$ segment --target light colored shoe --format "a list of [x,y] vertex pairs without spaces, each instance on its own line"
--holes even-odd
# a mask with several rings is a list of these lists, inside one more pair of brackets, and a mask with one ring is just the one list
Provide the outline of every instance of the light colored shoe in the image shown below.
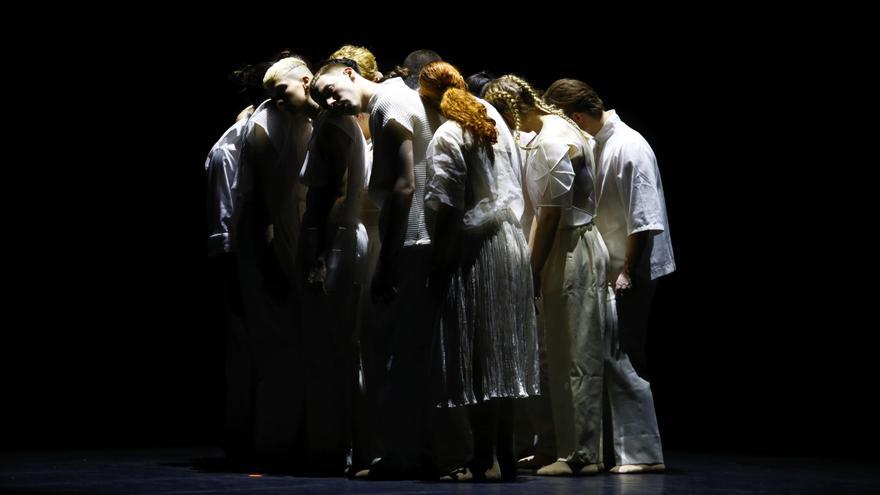
[[542,467],[536,471],[536,475],[543,476],[569,476],[573,475],[573,471],[568,463],[561,459],[553,463]]
[[657,472],[664,472],[666,468],[664,463],[658,463],[654,464],[625,464],[611,468],[610,472],[618,474],[631,474]]
[[[357,471],[354,473],[353,478],[358,479],[365,479],[369,477],[370,473],[370,468],[366,468]],[[376,465],[377,463],[381,462],[381,457],[371,459],[370,466]]]
[[578,474],[583,475],[594,475],[599,473],[601,469],[599,464],[586,464],[579,470]]
[[551,458],[547,458],[543,456],[538,456],[532,455],[519,459],[516,463],[516,467],[524,469],[537,469],[555,462],[555,459]]
[[535,468],[535,455],[531,455],[517,460],[516,465],[519,468]]
[[492,467],[484,472],[484,477],[486,481],[501,481],[502,477],[500,466],[496,458],[495,460],[494,458]]
[[469,481],[473,479],[473,475],[469,469],[465,467],[461,468],[458,468],[451,471],[447,474],[439,478],[440,481],[456,482],[465,481]]

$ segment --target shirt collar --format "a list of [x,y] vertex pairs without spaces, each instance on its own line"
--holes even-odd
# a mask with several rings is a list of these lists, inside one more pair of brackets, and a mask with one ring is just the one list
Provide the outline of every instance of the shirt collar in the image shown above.
[[606,113],[606,120],[601,129],[594,138],[598,143],[603,145],[613,134],[617,126],[621,124],[622,122],[617,114],[615,110],[608,110]]

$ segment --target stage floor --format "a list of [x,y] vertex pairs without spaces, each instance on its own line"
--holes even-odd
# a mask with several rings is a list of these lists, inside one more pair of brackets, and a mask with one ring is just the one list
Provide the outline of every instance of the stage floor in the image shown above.
[[220,450],[215,448],[115,449],[82,451],[0,452],[0,494],[212,494],[216,493],[245,494],[420,494],[467,493],[516,495],[565,494],[607,494],[630,495],[653,494],[880,494],[880,464],[858,461],[766,457],[668,452],[666,458],[668,470],[665,474],[617,475],[606,473],[591,477],[557,478],[537,477],[523,472],[517,481],[512,483],[448,483],[417,481],[355,481],[342,478],[297,477],[288,475],[255,475],[223,471]]

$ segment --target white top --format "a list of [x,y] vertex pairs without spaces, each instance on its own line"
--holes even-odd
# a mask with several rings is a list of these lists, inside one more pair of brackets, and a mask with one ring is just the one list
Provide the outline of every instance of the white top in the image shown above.
[[210,225],[210,230],[208,234],[208,254],[213,256],[225,252],[231,252],[230,231],[235,204],[234,194],[239,178],[239,163],[243,141],[242,142],[248,119],[242,119],[229,128],[212,147],[205,162],[205,167],[207,178],[207,208]]
[[616,276],[622,269],[625,257],[628,236],[643,231],[650,231],[654,234],[650,258],[650,270],[652,280],[676,270],[671,241],[662,184],[655,154],[645,139],[621,120],[614,110],[609,110],[606,122],[595,137],[596,149],[598,196],[598,212],[596,223],[608,248],[611,260],[609,276]]
[[290,251],[289,256],[295,256],[299,236],[300,220],[300,205],[304,203],[307,189],[299,180],[300,171],[305,158],[312,131],[311,119],[304,115],[293,115],[276,107],[274,100],[268,100],[260,105],[249,120],[247,136],[247,147],[254,144],[254,130],[257,125],[265,131],[274,150],[274,163],[263,164],[265,168],[259,171],[243,162],[242,169],[246,176],[239,193],[240,197],[251,197],[255,180],[261,180],[266,200],[270,203],[270,215],[275,238],[282,240]]
[[488,115],[495,121],[498,140],[489,153],[485,147],[476,145],[471,134],[465,131],[457,121],[449,120],[439,127],[429,145],[427,155],[428,161],[425,206],[435,209],[442,203],[464,212],[463,221],[465,228],[478,227],[497,216],[497,212],[509,208],[519,220],[524,210],[522,193],[520,156],[512,136],[499,113],[485,101],[479,100],[487,109]]
[[415,184],[415,192],[411,204],[404,246],[430,244],[430,238],[424,221],[424,200],[426,173],[426,151],[434,132],[442,124],[441,117],[428,114],[418,93],[405,85],[401,78],[393,78],[380,84],[379,89],[369,102],[367,109],[370,115],[369,122],[374,148],[373,163],[369,188],[370,195],[376,204],[382,205],[393,189],[397,176],[395,162],[398,150],[392,149],[384,142],[383,129],[392,121],[396,122],[412,134]]
[[526,188],[532,204],[538,212],[542,207],[561,207],[561,214],[559,228],[570,228],[589,224],[596,214],[592,149],[585,136],[568,121],[556,115],[548,115],[542,118],[543,124],[542,129],[529,144],[526,153],[525,176]]
[[[294,181],[298,180],[301,167],[304,162],[312,132],[312,127],[310,119],[304,115],[292,115],[276,106],[273,100],[267,100],[256,109],[250,120],[254,125],[263,128],[276,152],[278,158],[277,163],[295,163],[295,170],[287,170],[285,175],[295,172],[292,177]],[[253,142],[253,132],[248,132],[248,142]]]
[[364,156],[365,179],[364,190],[365,192],[368,191],[371,176],[373,161],[373,146],[372,139],[365,139]]
[[520,152],[521,160],[523,167],[525,164],[525,148],[536,136],[536,132],[530,132],[522,131],[514,134],[511,130],[511,133],[518,137],[517,144],[519,145],[518,148]]

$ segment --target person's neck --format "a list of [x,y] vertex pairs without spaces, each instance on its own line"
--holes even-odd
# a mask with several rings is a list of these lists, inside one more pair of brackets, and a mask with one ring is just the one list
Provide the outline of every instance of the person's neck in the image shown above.
[[310,100],[298,108],[286,103],[279,108],[286,113],[292,118],[305,118],[314,119],[317,115],[320,108],[316,103]]
[[361,109],[364,110],[368,108],[370,101],[374,95],[378,92],[380,84],[366,79],[360,81],[362,90],[361,93]]
[[551,114],[540,114],[535,113],[529,114],[526,118],[527,126],[529,127],[528,132],[534,132],[537,134],[541,132],[546,119]]
[[319,106],[315,101],[309,100],[305,107],[304,112],[308,117],[313,119],[316,118],[320,110]]
[[590,135],[595,136],[599,133],[604,126],[607,121],[608,115],[608,111],[604,111],[599,119],[590,118],[587,127],[587,131]]

